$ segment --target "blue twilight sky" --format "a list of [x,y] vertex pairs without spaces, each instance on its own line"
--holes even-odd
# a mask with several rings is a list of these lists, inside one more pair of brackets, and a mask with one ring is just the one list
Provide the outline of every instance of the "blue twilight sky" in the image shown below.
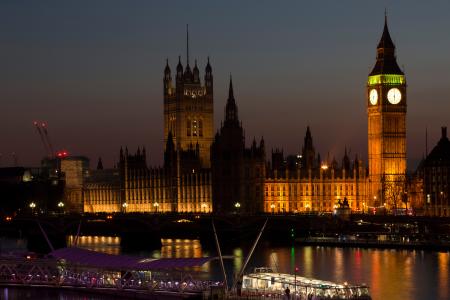
[[386,7],[391,35],[396,44],[399,65],[404,67],[408,84],[408,157],[412,163],[424,154],[426,126],[429,133],[429,146],[434,145],[439,137],[441,125],[450,125],[450,1],[105,1],[40,1],[2,0],[0,4],[0,140],[1,166],[12,165],[11,153],[16,151],[20,165],[37,165],[45,152],[32,124],[35,119],[48,121],[50,135],[55,148],[65,148],[73,154],[91,157],[93,166],[100,155],[106,166],[112,166],[117,159],[120,145],[133,149],[145,144],[152,165],[162,163],[163,115],[162,77],[166,57],[174,71],[179,54],[185,66],[185,24],[189,22],[191,60],[198,59],[202,77],[208,54],[213,68],[215,96],[215,122],[217,130],[223,117],[229,74],[233,75],[235,94],[248,143],[255,137],[265,137],[268,154],[275,147],[284,148],[284,153],[297,153],[301,149],[306,126],[311,126],[315,146],[325,159],[328,152],[340,160],[346,146],[366,160],[367,154],[367,132],[365,88],[368,73],[375,63],[376,46],[381,35]]

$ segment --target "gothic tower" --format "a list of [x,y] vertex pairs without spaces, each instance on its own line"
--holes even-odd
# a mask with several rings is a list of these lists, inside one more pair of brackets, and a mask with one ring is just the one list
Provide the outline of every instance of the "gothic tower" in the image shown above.
[[386,16],[383,33],[377,48],[376,63],[368,78],[367,89],[368,137],[368,158],[369,164],[370,196],[369,205],[378,206],[385,204],[389,210],[397,208],[405,191],[406,173],[406,113],[407,109],[406,82],[404,74],[397,64],[395,52],[395,46],[390,36]]
[[176,71],[175,88],[172,84],[171,70],[167,61],[163,80],[164,96],[164,145],[167,145],[167,141],[170,132],[177,151],[183,151],[198,147],[201,167],[206,168],[210,168],[210,148],[213,138],[213,81],[212,70],[208,57],[208,61],[205,69],[204,84],[201,83],[199,70],[196,60],[192,71],[189,63],[189,37],[187,31],[187,48],[186,67],[183,69],[180,56]]

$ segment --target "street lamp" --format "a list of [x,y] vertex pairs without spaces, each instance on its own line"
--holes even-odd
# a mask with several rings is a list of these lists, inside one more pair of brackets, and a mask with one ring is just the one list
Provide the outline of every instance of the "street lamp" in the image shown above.
[[64,205],[64,203],[63,202],[59,202],[57,205],[59,209],[63,212],[65,211],[63,211]]
[[274,212],[275,205],[273,204],[270,205],[272,212],[273,214]]
[[234,205],[236,209],[237,213],[239,213],[239,208],[240,210],[241,204],[238,202],[237,201]]
[[126,210],[128,205],[125,201],[122,205],[123,208],[125,213],[126,213]]
[[155,209],[156,212],[158,212],[159,203],[157,202],[156,201],[153,205]]
[[29,205],[30,209],[31,207],[32,214],[34,214],[34,209],[36,206],[37,205],[33,202],[32,201]]

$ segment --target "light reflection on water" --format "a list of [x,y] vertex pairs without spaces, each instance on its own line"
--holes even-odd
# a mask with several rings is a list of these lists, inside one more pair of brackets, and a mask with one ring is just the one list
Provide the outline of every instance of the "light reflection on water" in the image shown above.
[[[279,272],[292,273],[298,267],[298,275],[303,276],[338,282],[365,283],[371,287],[371,293],[374,300],[422,300],[429,299],[440,300],[449,299],[450,285],[449,267],[450,261],[450,252],[444,253],[420,251],[343,248],[311,247],[271,247],[262,245],[257,247],[253,257],[249,264],[248,271],[253,267],[268,266]],[[204,250],[199,240],[177,239],[162,239],[162,249],[154,251],[140,252],[154,258],[168,258],[199,257],[215,255],[215,250],[211,253]],[[81,237],[79,243],[81,247],[113,254],[121,254],[120,237]],[[247,248],[236,247],[224,251],[223,255],[233,255],[231,259],[224,260],[229,280],[239,271],[248,252]],[[203,278],[222,279],[222,274],[218,261],[212,261],[200,267],[191,270],[201,272]]]
[[439,253],[438,256],[439,284],[439,291],[438,293],[440,298],[444,299],[445,297],[450,298],[450,288],[449,271],[450,257],[449,253]]
[[[78,247],[100,252],[117,255],[121,253],[120,244],[120,237],[114,236],[79,236],[77,243]],[[76,236],[70,235],[66,239],[67,246],[75,245]]]

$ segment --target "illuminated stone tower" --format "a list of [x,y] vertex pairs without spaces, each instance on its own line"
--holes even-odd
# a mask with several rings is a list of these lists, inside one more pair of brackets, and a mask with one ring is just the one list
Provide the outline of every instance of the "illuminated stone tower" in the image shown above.
[[407,109],[406,82],[404,74],[397,64],[395,52],[395,46],[389,34],[386,17],[385,19],[384,30],[380,41],[377,47],[377,54],[376,63],[368,78],[367,87],[368,137],[368,159],[369,163],[370,197],[369,205],[379,206],[385,204],[389,210],[399,207],[405,191],[406,159],[406,113]]
[[210,148],[213,138],[213,82],[212,69],[209,61],[209,57],[205,70],[204,85],[201,84],[199,71],[196,60],[192,71],[189,64],[189,40],[187,35],[187,55],[186,68],[183,70],[180,57],[177,66],[175,88],[173,87],[170,67],[167,62],[165,67],[163,83],[164,87],[164,145],[167,145],[167,139],[171,131],[174,144],[177,151],[198,150],[201,168],[210,168]]

